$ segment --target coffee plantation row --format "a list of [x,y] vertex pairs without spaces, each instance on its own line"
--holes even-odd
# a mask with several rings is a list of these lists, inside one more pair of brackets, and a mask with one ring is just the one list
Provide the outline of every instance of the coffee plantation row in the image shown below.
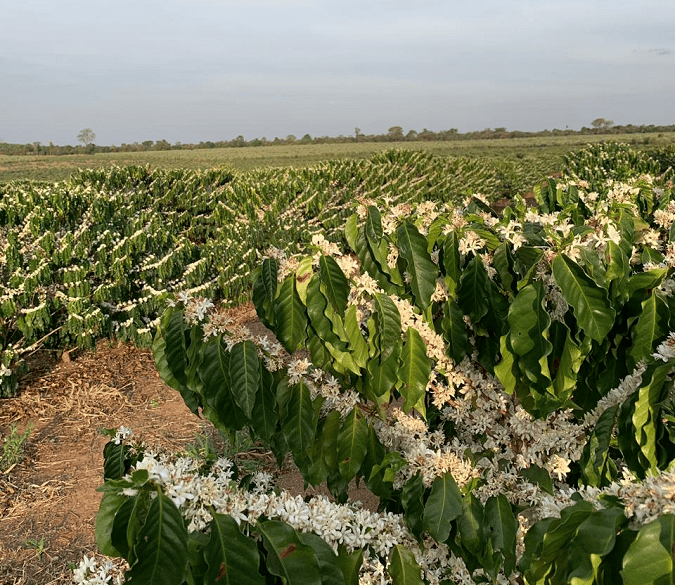
[[[494,213],[480,195],[453,201],[400,202],[362,197],[332,242],[319,231],[299,255],[271,247],[253,270],[253,299],[260,320],[274,332],[278,342],[231,323],[221,307],[204,296],[181,292],[169,301],[152,345],[162,379],[179,392],[191,410],[228,434],[244,429],[282,462],[291,457],[308,485],[325,485],[334,498],[295,496],[276,487],[270,474],[241,475],[231,460],[214,456],[201,459],[154,450],[131,439],[127,429],[112,430],[105,451],[105,484],[95,532],[101,553],[120,559],[113,565],[86,557],[75,572],[76,583],[91,585],[118,577],[126,582],[169,585],[226,583],[316,585],[614,584],[639,585],[672,583],[675,572],[675,392],[675,198],[671,171],[618,145],[583,151],[566,162],[569,175],[534,187],[535,208],[516,195],[502,214]],[[358,480],[378,498],[377,512],[350,501],[347,486]]]
[[448,159],[410,150],[381,153],[369,159],[328,162],[311,169],[267,169],[238,174],[224,169],[204,171],[166,170],[132,167],[82,171],[64,182],[50,183],[19,181],[0,185],[0,397],[14,394],[24,358],[36,351],[94,346],[96,338],[112,337],[148,346],[168,293],[181,291],[217,298],[234,306],[251,296],[250,271],[258,263],[259,254],[272,245],[296,253],[319,231],[332,241],[342,238],[341,229],[352,205],[361,197],[398,203],[424,200],[455,201],[471,193],[485,193],[491,200],[513,192],[515,170],[507,163],[486,162],[462,157]]

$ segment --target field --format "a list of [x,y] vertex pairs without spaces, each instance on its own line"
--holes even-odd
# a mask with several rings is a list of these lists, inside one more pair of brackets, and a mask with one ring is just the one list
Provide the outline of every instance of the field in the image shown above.
[[436,155],[499,159],[510,161],[522,159],[551,172],[558,170],[562,155],[591,143],[609,141],[625,142],[640,147],[666,145],[675,141],[675,136],[668,134],[647,133],[605,136],[599,135],[480,140],[461,140],[449,142],[360,143],[276,146],[216,149],[181,150],[58,156],[0,156],[0,182],[18,179],[30,179],[50,181],[63,179],[79,169],[88,169],[118,165],[149,165],[153,168],[168,168],[205,169],[221,166],[244,171],[264,167],[305,167],[322,161],[346,158],[364,158],[381,151],[396,148],[425,151]]
[[[670,583],[675,572],[675,392],[675,207],[673,149],[654,152],[619,144],[594,145],[572,152],[562,141],[528,140],[436,144],[466,149],[451,153],[405,148],[375,152],[308,147],[143,153],[128,167],[129,158],[91,158],[94,168],[52,176],[49,156],[41,169],[14,168],[19,180],[0,183],[0,427],[0,583],[67,584],[74,570],[79,584],[100,583],[116,570],[79,560],[97,551],[128,561],[131,581],[161,585],[223,581],[260,583],[437,585],[443,583]],[[51,181],[25,180],[36,169]],[[157,454],[138,443],[138,438],[157,446]]]

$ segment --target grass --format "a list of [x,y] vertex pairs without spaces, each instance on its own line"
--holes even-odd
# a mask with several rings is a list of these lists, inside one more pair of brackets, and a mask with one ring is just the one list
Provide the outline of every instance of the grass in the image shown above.
[[0,457],[0,473],[6,473],[22,460],[25,454],[24,447],[32,429],[32,424],[29,424],[24,432],[20,434],[17,429],[17,425],[14,424],[9,426],[9,434],[3,439],[2,450],[2,454]]
[[264,468],[265,458],[261,454],[258,447],[252,439],[246,429],[230,433],[223,433],[214,429],[196,435],[194,441],[185,447],[185,454],[203,462],[206,469],[210,468],[220,456],[226,458],[235,463],[237,475],[240,478],[254,473]]
[[25,179],[52,181],[64,179],[79,169],[132,165],[149,165],[154,168],[175,168],[202,169],[224,166],[243,171],[264,167],[307,167],[326,160],[345,158],[365,158],[377,152],[394,148],[421,150],[444,156],[492,157],[510,159],[520,159],[530,157],[559,157],[563,154],[592,142],[615,141],[626,142],[639,146],[660,146],[675,143],[675,133],[644,133],[646,134],[552,136],[504,139],[466,140],[426,142],[401,142],[287,145],[256,147],[109,153],[99,153],[91,155],[35,156],[31,155],[19,156],[0,155],[0,182]]

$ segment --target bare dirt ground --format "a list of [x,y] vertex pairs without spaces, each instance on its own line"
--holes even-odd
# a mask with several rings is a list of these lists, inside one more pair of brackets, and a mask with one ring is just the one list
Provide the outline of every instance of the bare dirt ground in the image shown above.
[[[70,353],[60,360],[42,360],[21,383],[18,397],[0,401],[0,434],[6,435],[10,425],[15,424],[21,432],[29,425],[33,425],[26,447],[26,457],[19,463],[0,475],[0,585],[50,585],[72,583],[72,567],[78,565],[83,556],[97,551],[93,529],[102,493],[95,491],[103,482],[103,448],[108,439],[98,429],[125,426],[133,429],[135,436],[148,444],[167,448],[175,452],[182,450],[200,434],[212,437],[216,446],[219,438],[208,422],[200,419],[190,412],[177,392],[165,385],[158,374],[150,350],[101,342],[96,352]],[[300,494],[303,490],[302,477],[289,467],[279,477],[279,485]],[[237,321],[262,329],[250,304],[236,311]],[[362,500],[367,507],[376,507],[377,503],[367,491],[352,490],[352,497]]]

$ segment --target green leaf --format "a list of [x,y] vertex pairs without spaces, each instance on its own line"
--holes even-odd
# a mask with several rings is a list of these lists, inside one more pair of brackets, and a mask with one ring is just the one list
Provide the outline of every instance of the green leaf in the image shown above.
[[430,495],[424,506],[424,527],[437,542],[444,542],[449,537],[452,521],[463,513],[461,493],[450,471],[441,476],[436,478],[432,486]]
[[126,496],[112,492],[105,492],[102,498],[96,518],[95,531],[96,543],[101,553],[107,556],[113,557],[117,557],[121,556],[121,552],[113,546],[111,538],[115,516],[120,508],[128,499]]
[[289,446],[294,455],[303,455],[312,445],[316,432],[315,415],[309,387],[302,381],[290,387],[290,396],[286,408],[287,415],[282,422],[282,430]]
[[[388,357],[386,361],[382,362],[375,358],[369,361],[366,366],[369,375],[366,380],[369,389],[373,392],[376,397],[380,397],[393,389],[398,380],[399,360],[402,344],[400,338],[393,347],[393,353]],[[373,399],[373,397],[366,394],[368,398]]]
[[274,312],[276,316],[276,326],[275,333],[280,342],[289,353],[292,353],[301,346],[306,337],[305,329],[307,325],[307,321],[304,307],[296,289],[295,278],[291,276],[284,280],[275,301],[275,305]]
[[380,293],[376,293],[373,298],[373,305],[376,313],[377,333],[377,338],[376,342],[379,353],[379,362],[385,362],[393,352],[396,345],[401,338],[401,324],[399,311],[391,298],[384,294]]
[[400,390],[405,401],[402,408],[406,412],[417,406],[420,400],[424,398],[431,371],[431,362],[426,353],[426,345],[419,333],[411,327],[407,331],[407,338],[401,356],[403,364],[399,371],[399,380],[404,384]]
[[483,523],[484,511],[481,503],[471,492],[464,497],[462,502],[463,512],[457,519],[457,526],[463,548],[477,556],[481,554],[484,544]]
[[397,228],[397,239],[400,255],[406,262],[406,269],[410,276],[410,285],[416,305],[423,310],[427,308],[431,301],[431,297],[435,289],[438,270],[427,251],[427,240],[411,222],[405,221]]
[[562,253],[553,260],[553,273],[565,299],[573,308],[575,317],[579,325],[587,335],[596,341],[602,342],[612,328],[615,318],[615,311],[610,307],[606,290],[596,284],[583,270],[578,264]]
[[447,236],[443,246],[443,264],[445,269],[446,281],[450,297],[455,299],[455,294],[460,281],[461,273],[461,257],[459,251],[459,240],[455,230]]
[[518,356],[534,355],[537,361],[542,357],[548,355],[552,349],[552,345],[548,340],[548,331],[551,321],[549,315],[543,308],[544,293],[543,285],[540,281],[527,285],[520,290],[508,309],[508,321],[510,328],[510,346]]
[[469,262],[466,267],[462,272],[457,295],[457,302],[463,314],[469,315],[471,322],[475,325],[488,313],[489,307],[487,299],[487,291],[490,284],[488,275],[479,256],[474,256]]
[[351,304],[346,311],[344,319],[345,331],[349,340],[349,348],[355,363],[361,368],[365,367],[368,357],[368,345],[363,336],[357,319],[356,306]]
[[484,510],[484,531],[488,539],[492,541],[492,548],[496,551],[500,551],[504,558],[504,573],[508,576],[515,570],[516,554],[516,536],[518,528],[518,522],[512,510],[511,505],[503,494],[488,498]]
[[584,484],[596,487],[604,487],[610,484],[614,479],[616,470],[609,456],[609,449],[619,405],[615,405],[606,409],[600,416],[584,447],[581,460],[581,478]]
[[515,261],[512,254],[510,245],[504,241],[496,250],[493,257],[493,265],[496,270],[500,280],[504,289],[512,293],[517,293],[517,276],[515,272]]
[[322,585],[345,585],[345,577],[337,561],[337,557],[330,545],[317,535],[313,533],[303,533],[300,538],[304,543],[312,547],[317,557],[321,574]]
[[182,585],[186,574],[188,561],[187,546],[188,535],[181,513],[167,496],[160,492],[151,502],[145,521],[138,535],[133,551],[136,561],[131,567],[127,575],[127,583],[143,585]]
[[521,475],[531,483],[538,485],[547,493],[554,495],[552,480],[547,470],[532,463],[528,468],[522,470]]
[[653,292],[650,296],[641,303],[642,311],[637,321],[632,328],[632,335],[633,343],[628,353],[633,360],[634,364],[650,356],[654,351],[655,345],[665,337],[669,330],[669,326],[670,312],[667,303],[663,301],[657,293]]
[[187,405],[194,414],[198,414],[201,405],[199,397],[194,391],[187,386],[188,381],[186,371],[188,366],[186,346],[184,317],[182,311],[169,308],[162,317],[159,328],[152,348],[155,361],[159,372],[165,383],[179,392]]
[[359,408],[355,407],[347,416],[338,434],[338,463],[340,473],[346,482],[354,478],[359,470],[367,452],[368,424]]
[[126,474],[125,457],[125,451],[127,447],[123,443],[117,444],[110,440],[104,447],[104,480],[115,479],[120,479]]
[[318,559],[312,547],[304,543],[296,531],[290,526],[280,521],[270,520],[262,523],[258,523],[257,527],[263,538],[264,547],[268,554],[267,559],[267,568],[272,574],[282,578],[285,585],[322,585],[321,574]]
[[425,487],[421,475],[418,471],[415,475],[408,479],[401,491],[401,501],[404,511],[404,518],[411,533],[419,539],[421,539],[425,527],[424,522],[424,503]]
[[263,365],[261,380],[261,388],[256,397],[256,401],[253,408],[250,424],[259,437],[266,441],[270,440],[272,435],[276,429],[278,420],[278,415],[276,407],[276,386],[274,377]]
[[670,585],[673,581],[674,572],[673,561],[673,549],[675,545],[675,516],[671,514],[665,514],[647,524],[640,529],[636,538],[630,546],[623,560],[623,576],[625,585]]
[[[664,389],[666,393],[668,388],[665,382],[672,369],[672,365],[668,363],[664,364],[657,363],[645,372],[642,379],[644,384],[638,389],[632,420],[635,430],[635,437],[640,449],[639,458],[644,470],[632,470],[640,477],[644,471],[649,470],[654,474],[658,473],[657,436],[657,427],[660,423],[659,414],[664,397]],[[645,384],[646,379],[650,380]],[[651,376],[647,377],[650,372]]]
[[209,568],[205,575],[205,583],[216,583],[224,585],[265,585],[265,578],[256,570],[260,562],[258,549],[254,540],[244,535],[240,530],[236,522],[231,516],[220,514],[215,514],[210,524],[210,539],[203,553]]
[[357,252],[358,224],[358,214],[352,214],[345,223],[345,238],[352,251]]
[[395,545],[390,554],[388,571],[392,579],[393,585],[424,585],[421,575],[421,569],[412,552],[402,545]]
[[359,575],[360,569],[363,563],[363,551],[359,549],[348,554],[345,550],[340,549],[335,562],[340,568],[343,574],[345,582],[345,585],[359,585]]
[[240,430],[246,423],[248,418],[235,401],[230,388],[230,361],[231,355],[222,339],[218,337],[211,340],[203,346],[203,359],[198,370],[198,374],[203,383],[204,415],[215,424],[231,430]]
[[349,283],[336,261],[330,256],[321,255],[319,258],[319,274],[321,282],[324,286],[327,299],[338,314],[344,314],[347,304],[350,287]]
[[231,391],[236,403],[243,411],[246,417],[250,419],[256,399],[256,395],[260,384],[260,363],[255,344],[248,339],[233,346],[230,353],[229,368],[229,376],[231,384]]
[[264,296],[270,303],[273,302],[276,295],[278,280],[277,282],[278,263],[275,258],[267,258],[263,260],[261,271],[261,278],[264,289]]
[[463,314],[459,306],[453,299],[447,299],[445,306],[444,317],[441,323],[449,357],[453,359],[456,364],[460,363],[470,350],[467,326],[463,318]]
[[383,236],[383,231],[381,221],[381,215],[378,208],[374,206],[368,206],[365,224],[365,233],[369,243],[374,247],[379,245],[379,243]]

